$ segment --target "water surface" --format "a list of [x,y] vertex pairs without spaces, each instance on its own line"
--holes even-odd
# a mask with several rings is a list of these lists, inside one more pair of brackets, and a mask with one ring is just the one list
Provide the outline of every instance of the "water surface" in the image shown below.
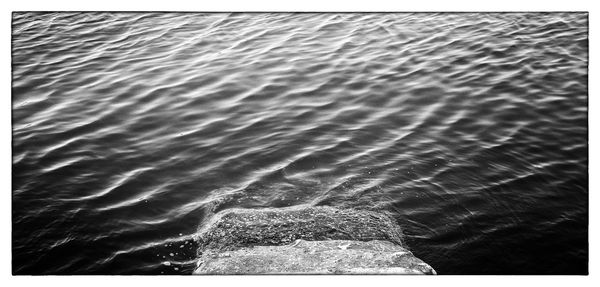
[[301,204],[324,205],[391,212],[404,229],[406,241],[415,254],[443,274],[587,274],[588,253],[588,180],[587,109],[588,21],[586,13],[299,13],[14,13],[12,27],[12,125],[13,129],[12,258],[14,274],[190,274],[194,266],[196,244],[193,239],[200,223],[216,212],[233,207],[281,207]]

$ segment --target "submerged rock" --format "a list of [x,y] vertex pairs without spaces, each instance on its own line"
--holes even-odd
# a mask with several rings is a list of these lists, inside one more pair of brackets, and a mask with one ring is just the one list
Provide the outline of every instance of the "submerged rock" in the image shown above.
[[242,247],[261,245],[283,245],[291,243],[298,239],[312,241],[338,239],[367,241],[372,240],[386,240],[402,246],[402,232],[395,220],[384,214],[375,212],[349,209],[338,209],[324,206],[322,207],[305,207],[257,209],[230,209],[218,214],[206,228],[200,231],[200,250],[206,249],[229,250]]
[[199,256],[198,267],[194,274],[239,274],[304,273],[308,274],[341,273],[366,274],[370,273],[419,274],[436,274],[433,269],[410,253],[403,244],[401,228],[391,216],[371,211],[325,207],[302,206],[289,208],[245,209],[230,209],[217,214],[199,233]]

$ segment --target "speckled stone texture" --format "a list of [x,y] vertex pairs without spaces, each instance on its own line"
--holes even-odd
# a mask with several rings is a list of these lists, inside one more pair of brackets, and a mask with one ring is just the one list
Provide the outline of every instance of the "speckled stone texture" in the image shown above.
[[401,228],[394,219],[386,214],[371,211],[325,207],[301,206],[288,208],[248,209],[229,209],[218,214],[199,231],[199,262],[195,274],[369,274],[435,274],[433,268],[414,256],[403,244]]
[[400,246],[387,241],[376,240],[367,242],[347,240],[311,241],[299,240],[289,245],[277,246],[259,246],[248,248],[242,248],[234,251],[214,252],[205,253],[200,259],[199,265],[194,274],[435,274],[434,269],[416,257],[408,250]]
[[338,209],[324,206],[322,207],[303,207],[263,209],[230,209],[218,214],[206,228],[200,231],[200,250],[208,249],[229,250],[241,247],[260,245],[283,245],[291,243],[298,239],[310,241],[327,240],[358,240],[362,241],[377,240],[386,240],[403,246],[401,229],[394,219],[382,213],[361,210],[347,209]]

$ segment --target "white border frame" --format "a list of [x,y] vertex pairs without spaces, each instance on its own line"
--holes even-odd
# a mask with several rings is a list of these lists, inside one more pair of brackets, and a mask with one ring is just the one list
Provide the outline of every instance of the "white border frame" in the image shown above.
[[100,1],[70,0],[4,0],[2,4],[0,28],[3,41],[1,48],[2,86],[5,93],[0,99],[1,117],[0,124],[1,146],[0,161],[3,195],[1,200],[3,215],[1,221],[3,234],[0,238],[0,281],[2,286],[66,286],[103,286],[110,284],[136,284],[146,286],[178,285],[187,286],[207,285],[211,286],[236,285],[303,285],[312,284],[373,286],[377,284],[404,285],[442,285],[505,286],[509,284],[528,285],[541,284],[545,286],[589,286],[598,276],[598,247],[598,230],[595,226],[598,216],[593,207],[598,207],[598,196],[591,191],[598,189],[600,181],[598,165],[600,120],[597,114],[589,113],[589,235],[589,276],[459,276],[427,277],[370,276],[164,276],[12,276],[11,258],[12,246],[11,229],[12,225],[11,202],[12,191],[11,120],[11,16],[12,11],[274,11],[372,12],[457,11],[570,11],[589,12],[590,50],[589,81],[589,107],[592,112],[600,109],[598,99],[594,96],[597,89],[593,80],[598,71],[592,51],[600,46],[595,33],[599,27],[595,16],[600,12],[593,3],[600,1],[564,0],[529,1],[523,0],[478,1],[470,0],[437,0],[395,1],[373,0],[351,1],[303,0],[299,1],[269,0],[222,0],[205,2],[190,0],[145,0],[104,0]]

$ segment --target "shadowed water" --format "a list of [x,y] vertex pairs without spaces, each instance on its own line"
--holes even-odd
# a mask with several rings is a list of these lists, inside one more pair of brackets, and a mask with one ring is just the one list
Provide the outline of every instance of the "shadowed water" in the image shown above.
[[220,210],[235,207],[279,207],[303,204],[326,205],[391,212],[404,230],[408,247],[441,274],[587,274],[588,246],[588,181],[587,108],[588,22],[586,13],[419,13],[363,14],[143,13],[14,13],[12,27],[12,182],[12,262],[14,274],[190,274],[194,267],[197,244],[193,238],[201,222]]

